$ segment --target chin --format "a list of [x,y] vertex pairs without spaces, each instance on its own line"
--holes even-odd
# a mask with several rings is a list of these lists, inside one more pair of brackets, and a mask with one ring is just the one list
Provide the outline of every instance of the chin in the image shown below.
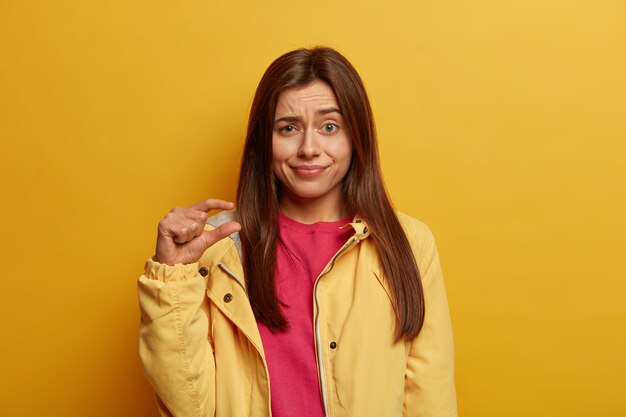
[[328,193],[328,191],[315,190],[309,189],[301,189],[295,188],[297,189],[289,189],[289,193],[295,197],[301,199],[308,199],[306,200],[314,199],[322,197]]
[[311,200],[322,197],[325,195],[322,193],[318,193],[308,192],[310,193],[305,192],[302,192],[298,193],[293,193],[294,196],[300,199],[309,200]]

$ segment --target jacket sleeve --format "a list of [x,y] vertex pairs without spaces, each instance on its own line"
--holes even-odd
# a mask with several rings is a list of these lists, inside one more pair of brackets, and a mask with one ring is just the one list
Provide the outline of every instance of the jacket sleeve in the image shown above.
[[145,373],[157,396],[157,403],[161,416],[193,416],[198,417],[213,416],[215,412],[215,366],[211,342],[209,338],[209,310],[206,299],[206,284],[204,278],[198,273],[198,264],[168,266],[148,259],[145,272],[138,280],[138,293],[141,315],[139,335],[139,350]]
[[451,323],[439,257],[432,233],[427,226],[420,224],[415,231],[415,239],[420,242],[416,251],[416,257],[423,284],[425,303],[425,321],[420,334],[410,342],[405,382],[404,417],[457,417],[456,393],[454,378],[454,350]]

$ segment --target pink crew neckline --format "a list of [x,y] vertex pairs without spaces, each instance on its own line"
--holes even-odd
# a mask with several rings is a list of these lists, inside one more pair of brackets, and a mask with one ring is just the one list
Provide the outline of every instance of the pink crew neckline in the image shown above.
[[322,221],[309,224],[299,222],[289,217],[282,212],[279,212],[279,216],[278,220],[281,226],[290,229],[305,233],[322,232],[326,233],[331,232],[336,232],[340,228],[351,222],[352,217],[350,216],[340,220],[327,222],[326,221]]

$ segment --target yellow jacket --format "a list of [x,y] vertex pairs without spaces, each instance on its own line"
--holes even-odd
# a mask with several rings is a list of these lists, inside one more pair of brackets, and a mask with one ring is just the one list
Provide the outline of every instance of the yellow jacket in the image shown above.
[[[389,293],[375,247],[365,223],[356,218],[350,225],[356,232],[336,254],[319,277],[314,292],[315,340],[322,397],[327,417],[393,417],[397,416],[452,417],[457,416],[454,377],[453,342],[447,302],[439,260],[432,233],[424,224],[407,216],[398,214],[414,252],[423,282],[426,309],[425,322],[420,335],[413,340],[394,343],[395,317]],[[147,260],[145,273],[139,280],[138,287],[141,312],[140,353],[146,374],[156,393],[159,410],[162,416],[270,417],[270,384],[261,340],[255,319],[246,294],[238,235],[234,234],[210,247],[196,264],[170,266]],[[208,220],[209,229],[228,220],[231,213],[222,213]]]

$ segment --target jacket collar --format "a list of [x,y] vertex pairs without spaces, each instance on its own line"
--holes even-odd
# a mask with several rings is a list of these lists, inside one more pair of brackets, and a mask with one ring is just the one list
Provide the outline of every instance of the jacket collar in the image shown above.
[[[353,217],[353,221],[341,227],[344,228],[350,225],[355,231],[355,236],[360,240],[367,238],[371,232],[366,222],[357,215]],[[207,219],[206,223],[216,228],[228,222],[237,220],[236,211],[223,211]],[[242,259],[242,246],[239,232],[235,232],[228,237],[233,240],[238,252],[240,259]]]

